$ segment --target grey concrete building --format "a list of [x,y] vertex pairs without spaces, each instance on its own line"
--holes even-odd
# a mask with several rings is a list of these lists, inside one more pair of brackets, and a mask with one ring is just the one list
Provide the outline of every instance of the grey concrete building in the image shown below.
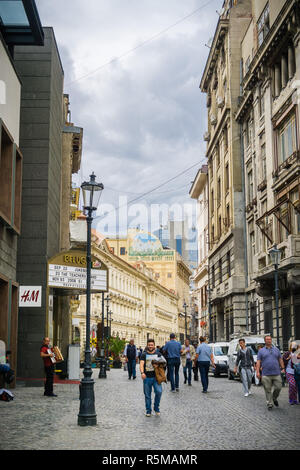
[[45,40],[44,46],[16,47],[14,57],[15,66],[22,80],[20,144],[23,154],[22,230],[19,242],[17,261],[17,275],[20,286],[42,286],[42,308],[27,307],[19,309],[18,362],[18,377],[43,377],[42,362],[39,356],[39,350],[45,331],[48,310],[47,285],[47,259],[59,252],[60,246],[60,208],[62,153],[63,101],[63,84],[64,74],[53,30],[52,28],[44,28]]

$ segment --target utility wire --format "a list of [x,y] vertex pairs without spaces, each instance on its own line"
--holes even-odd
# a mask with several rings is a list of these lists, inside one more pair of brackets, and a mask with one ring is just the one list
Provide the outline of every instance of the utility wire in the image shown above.
[[96,73],[107,66],[112,64],[114,62],[118,61],[140,48],[151,42],[156,39],[187,19],[193,16],[211,3],[211,0],[204,4],[200,7],[163,30],[142,42],[136,46],[127,51],[120,55],[110,60],[84,75],[66,84],[66,88],[77,82],[83,80]]
[[[200,165],[202,163],[200,162],[195,163],[195,164],[181,172],[175,176],[162,183],[154,188],[129,201],[128,203],[121,206],[118,206],[116,210],[118,211],[121,208],[131,204],[144,197],[154,192],[158,189],[173,181],[178,178],[182,175],[189,171],[193,168]],[[109,212],[102,216],[97,216],[93,219],[95,220],[99,218],[101,218],[101,219],[114,212],[114,210]]]

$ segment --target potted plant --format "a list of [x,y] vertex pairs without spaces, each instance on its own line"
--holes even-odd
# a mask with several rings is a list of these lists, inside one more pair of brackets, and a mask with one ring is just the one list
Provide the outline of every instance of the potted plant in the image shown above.
[[122,364],[120,356],[121,353],[124,349],[126,344],[126,340],[122,340],[118,337],[111,337],[110,340],[109,344],[109,348],[112,354],[114,359],[113,362],[113,368],[121,368]]

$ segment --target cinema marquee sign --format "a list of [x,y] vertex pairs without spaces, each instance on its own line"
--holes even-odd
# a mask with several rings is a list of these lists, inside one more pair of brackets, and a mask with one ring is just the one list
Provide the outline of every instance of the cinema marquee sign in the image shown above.
[[[87,274],[86,265],[86,256],[84,252],[78,251],[68,251],[60,254],[49,260],[48,265],[48,288],[69,289],[73,289],[82,293],[86,290],[86,278]],[[108,268],[99,260],[92,256],[91,277],[91,292],[108,292]]]

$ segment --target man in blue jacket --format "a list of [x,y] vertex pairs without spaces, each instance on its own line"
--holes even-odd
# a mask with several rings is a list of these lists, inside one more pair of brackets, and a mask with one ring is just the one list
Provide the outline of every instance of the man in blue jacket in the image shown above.
[[[179,391],[179,370],[181,361],[180,357],[182,346],[181,348],[181,343],[175,340],[175,334],[171,332],[170,337],[170,341],[167,342],[163,348],[163,350],[167,352],[167,361],[170,379],[171,385],[171,392]],[[173,378],[175,373],[175,379]]]

